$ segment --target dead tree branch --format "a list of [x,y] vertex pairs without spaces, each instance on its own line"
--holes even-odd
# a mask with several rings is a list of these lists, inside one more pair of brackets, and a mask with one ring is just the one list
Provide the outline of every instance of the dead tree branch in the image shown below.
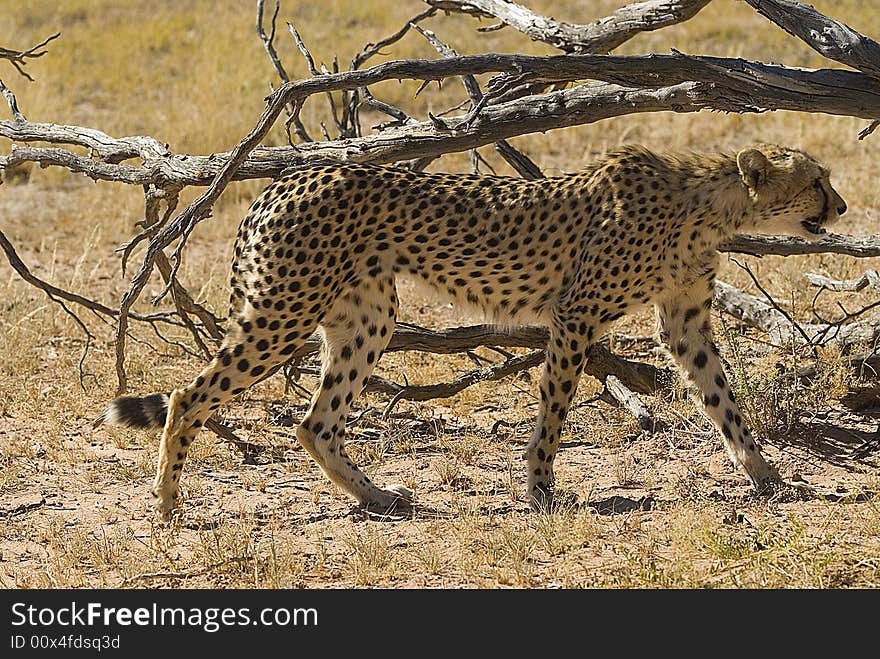
[[750,235],[738,236],[721,246],[720,251],[744,253],[755,256],[774,255],[786,256],[823,253],[839,254],[861,258],[880,256],[880,235],[858,237],[833,234],[826,234],[821,240],[811,241],[793,237]]
[[710,0],[651,0],[630,4],[603,18],[589,24],[573,24],[555,20],[536,14],[524,6],[505,0],[424,0],[432,7],[446,11],[464,13],[482,17],[491,17],[529,36],[532,40],[545,42],[567,53],[607,53],[641,32],[655,30],[690,19],[708,4]]
[[[257,7],[257,13],[256,30],[267,54],[281,80],[288,83],[290,79],[278,55],[274,45],[274,40],[276,33],[276,22],[280,7],[280,0],[276,0],[271,22],[271,31],[267,36],[263,22],[265,0],[258,0]],[[308,142],[313,141],[302,123],[294,106],[289,106],[285,109],[290,119],[290,123],[301,140]]]
[[869,287],[880,293],[880,274],[875,270],[867,270],[862,276],[857,279],[851,280],[836,280],[817,274],[807,273],[806,276],[811,285],[832,291],[841,292],[839,291],[857,292]]
[[[357,136],[362,136],[362,130],[360,120],[360,98],[375,109],[394,118],[396,122],[389,125],[399,125],[417,122],[401,109],[375,98],[366,86],[353,90],[349,100],[349,114],[357,132]],[[367,43],[360,52],[353,59],[350,66],[350,70],[358,70],[371,58],[382,51],[382,49],[397,42],[420,23],[436,14],[437,10],[433,8],[429,8],[407,21],[400,29],[393,34],[374,43]]]
[[[543,171],[528,156],[514,147],[506,140],[500,140],[493,144],[498,154],[516,171],[524,178],[532,180],[544,177]],[[468,117],[476,115],[488,98],[483,94],[476,79],[473,75],[467,75],[462,77],[463,84],[470,98],[472,106],[471,110],[462,122],[463,124],[468,122]],[[413,24],[414,29],[424,36],[443,57],[458,57],[459,55],[455,50],[443,42],[432,32]],[[471,151],[476,159],[477,154],[476,147]]]
[[[396,328],[385,352],[408,351],[414,350],[436,354],[455,354],[471,351],[479,347],[506,348],[529,348],[543,350],[549,339],[549,331],[546,327],[524,326],[509,329],[487,324],[436,330],[400,323]],[[613,375],[629,388],[638,393],[651,393],[671,385],[675,380],[674,372],[667,368],[659,368],[650,364],[628,360],[613,354],[602,343],[596,343],[590,349],[586,362],[584,372],[604,382],[608,376]],[[311,338],[292,357],[293,363],[319,353],[321,344],[317,338]],[[519,369],[530,368],[529,362],[513,362]],[[281,368],[277,366],[267,377]]]
[[[508,330],[491,325],[478,325],[438,331],[410,326],[401,326],[396,330],[387,350],[417,350],[439,353],[450,353],[471,350],[479,346],[544,348],[549,340],[549,331],[543,327],[520,327]],[[610,375],[614,375],[637,393],[652,393],[658,389],[670,386],[675,377],[672,371],[644,363],[627,360],[611,353],[604,345],[596,343],[592,346],[588,354],[584,372],[603,381]]]
[[92,157],[105,164],[115,164],[138,157],[145,162],[159,161],[172,156],[166,145],[151,137],[143,136],[135,136],[118,138],[112,137],[102,131],[93,128],[45,123],[26,122],[22,123],[0,121],[0,135],[16,142],[42,142],[80,146],[88,149]]
[[31,81],[35,80],[22,68],[27,64],[29,59],[35,59],[41,57],[46,54],[47,50],[39,50],[55,39],[60,37],[61,33],[57,32],[36,44],[30,48],[22,51],[14,50],[0,47],[0,59],[5,59],[11,62],[20,75]]
[[[79,363],[80,382],[82,386],[85,377],[84,364],[89,349],[95,338],[82,319],[64,303],[70,302],[93,312],[106,323],[109,318],[117,317],[119,312],[115,309],[75,293],[70,292],[53,285],[36,276],[21,259],[14,247],[5,234],[0,230],[0,246],[13,270],[27,283],[43,291],[49,299],[58,304],[76,323],[86,336],[86,342]],[[159,312],[151,314],[141,314],[133,311],[130,315],[132,319],[150,324],[158,337],[165,341],[186,349],[186,347],[166,339],[158,329],[157,324],[162,323],[175,326],[184,326],[168,312]]]
[[771,21],[789,33],[799,38],[812,48],[824,56],[873,76],[880,77],[880,44],[854,30],[845,24],[823,14],[811,6],[797,0],[746,0],[746,2]]
[[605,389],[602,394],[607,393],[616,403],[628,411],[636,419],[643,430],[650,432],[654,432],[656,423],[650,412],[646,406],[636,394],[628,388],[614,375],[609,375],[605,381]]
[[[269,104],[257,126],[233,152],[210,156],[172,155],[162,143],[147,137],[112,139],[97,130],[50,124],[19,125],[10,121],[0,122],[0,135],[15,141],[81,145],[95,150],[103,164],[139,157],[145,161],[143,167],[129,166],[116,170],[89,163],[90,158],[40,149],[30,152],[16,150],[4,160],[10,164],[28,160],[47,165],[54,164],[86,173],[94,178],[140,184],[152,182],[207,186],[222,172],[226,172],[204,199],[197,200],[173,222],[177,228],[156,238],[163,243],[175,236],[222,191],[220,183],[246,178],[275,177],[292,164],[331,159],[343,162],[391,162],[461,151],[519,135],[587,123],[623,114],[669,110],[682,112],[709,109],[729,111],[796,110],[876,118],[880,116],[880,81],[856,72],[828,69],[810,71],[727,58],[692,57],[677,55],[622,56],[591,55],[536,57],[513,55],[477,55],[434,60],[404,60],[386,63],[360,71],[350,71],[286,83],[269,97]],[[503,71],[540,82],[568,82],[586,78],[604,79],[611,84],[593,83],[487,107],[471,124],[446,133],[428,121],[384,131],[377,135],[287,147],[257,148],[257,144],[271,126],[287,100],[299,103],[312,94],[361,87],[392,78],[432,79]]]
[[419,401],[450,397],[479,382],[495,381],[516,373],[543,364],[545,355],[543,350],[537,350],[527,355],[513,357],[501,363],[472,370],[448,383],[443,383],[428,385],[401,385],[374,377],[368,384],[367,390],[391,395],[392,397],[385,409],[384,416],[388,416],[399,401],[404,399],[408,400]]
[[[48,50],[39,50],[50,42],[60,36],[60,31],[50,36],[28,49],[23,51],[18,51],[0,47],[0,59],[4,59],[9,60],[17,72],[31,82],[35,80],[26,72],[23,67],[27,64],[29,59],[41,58]],[[15,121],[20,122],[26,121],[25,117],[19,109],[16,98],[11,90],[0,79],[0,91],[6,100]]]
[[[218,343],[223,337],[223,333],[219,327],[219,320],[203,306],[195,301],[187,290],[172,273],[172,267],[163,252],[157,259],[157,266],[164,281],[171,286],[172,298],[178,314],[192,334],[195,341],[209,360],[215,351],[204,344],[202,327],[206,336]],[[150,232],[166,223],[178,204],[179,187],[160,189],[150,185],[145,192],[145,218],[143,224],[145,231]],[[201,328],[190,321],[190,316],[196,316],[202,323]],[[163,202],[165,206],[163,218],[159,218],[160,206]]]
[[[822,14],[813,7],[797,0],[745,0],[758,12],[789,33],[799,38],[812,48],[824,56],[876,77],[880,77],[880,44],[854,30],[845,24]],[[858,139],[862,140],[872,133],[880,123],[876,118],[858,134]]]
[[721,310],[733,316],[745,324],[766,333],[771,344],[775,346],[790,345],[793,341],[796,345],[809,346],[835,344],[844,349],[856,344],[865,343],[874,344],[880,337],[880,313],[871,315],[860,321],[848,323],[799,323],[797,328],[789,317],[760,298],[747,294],[724,282],[717,281],[715,287],[715,299]]
[[26,119],[19,109],[16,98],[11,90],[0,80],[0,91],[6,100],[15,121],[18,122],[25,122]]
[[876,291],[880,291],[880,277],[876,271],[868,270],[859,278],[855,280],[836,280],[813,274],[807,274],[806,276],[810,284],[819,288],[812,302],[813,313],[816,318],[832,326],[837,327],[851,320],[880,305],[880,299],[855,312],[848,311],[840,301],[836,305],[843,313],[843,317],[837,321],[826,321],[817,310],[818,301],[823,291],[841,291],[856,292],[870,286]]
[[[86,297],[65,290],[51,284],[33,274],[29,267],[23,262],[12,244],[4,233],[0,230],[0,246],[13,270],[27,283],[43,291],[52,298],[74,303],[99,315],[113,317],[118,315],[118,310]],[[173,313],[167,312],[158,312],[150,314],[143,314],[136,312],[132,312],[131,317],[136,320],[150,324],[161,323],[181,327],[183,326],[181,322],[175,319]]]
[[863,130],[858,133],[857,138],[860,140],[862,140],[873,133],[880,124],[880,120],[872,120]]
[[354,58],[351,66],[351,70],[359,69],[366,61],[382,51],[382,49],[397,42],[407,34],[409,30],[424,20],[435,15],[437,11],[435,8],[429,8],[406,22],[398,31],[391,35],[374,43],[369,43],[365,45],[360,53]]
[[[880,81],[859,73],[837,70],[808,71],[726,58],[689,57],[679,54],[663,56],[618,56],[584,55],[542,58],[511,55],[483,55],[449,58],[435,61],[409,60],[385,63],[369,69],[319,76],[286,84],[270,96],[269,106],[255,129],[232,153],[204,156],[169,154],[167,146],[151,137],[112,138],[101,132],[79,127],[0,121],[0,135],[19,142],[44,141],[57,144],[75,144],[95,150],[101,162],[64,150],[16,146],[11,155],[0,160],[0,167],[28,161],[65,167],[97,179],[139,184],[213,185],[154,239],[164,246],[194,226],[229,180],[277,176],[289,165],[330,159],[342,162],[390,162],[423,158],[477,147],[518,135],[587,123],[622,114],[668,110],[685,111],[716,109],[731,111],[755,111],[773,109],[815,111],[875,118],[880,116]],[[453,131],[439,130],[433,121],[419,122],[370,136],[286,147],[256,148],[287,100],[301,102],[314,93],[360,87],[393,78],[435,79],[488,72],[509,72],[546,82],[570,81],[590,77],[608,80],[609,84],[593,83],[485,107],[475,120]],[[145,164],[108,166],[136,156]]]

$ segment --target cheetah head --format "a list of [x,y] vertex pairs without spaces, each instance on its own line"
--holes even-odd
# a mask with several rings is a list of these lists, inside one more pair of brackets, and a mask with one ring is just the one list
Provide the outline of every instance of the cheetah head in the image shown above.
[[742,182],[748,192],[752,207],[750,215],[754,219],[741,229],[764,234],[781,234],[797,236],[810,240],[816,240],[826,233],[826,226],[836,221],[846,210],[846,203],[830,184],[830,172],[812,157],[803,151],[776,145],[762,144],[739,152],[736,160]]

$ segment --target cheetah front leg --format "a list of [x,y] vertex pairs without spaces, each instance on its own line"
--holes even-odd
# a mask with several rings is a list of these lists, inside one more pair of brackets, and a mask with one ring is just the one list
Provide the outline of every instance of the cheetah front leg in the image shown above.
[[559,445],[561,430],[585,365],[585,357],[595,330],[583,322],[557,318],[551,327],[551,333],[540,388],[540,405],[537,421],[531,438],[524,453],[528,466],[528,498],[533,509],[540,512],[549,511],[552,505],[555,482],[553,464]]
[[721,432],[724,445],[735,466],[740,467],[745,471],[757,491],[763,491],[780,480],[776,470],[767,463],[738,408],[732,391],[723,369],[713,337],[709,316],[712,295],[692,290],[678,294],[674,297],[656,305],[657,315],[661,337],[678,363],[699,391],[699,400],[704,410]]
[[338,299],[328,312],[322,324],[324,339],[322,362],[321,383],[313,398],[310,409],[297,430],[297,439],[319,465],[329,479],[357,500],[361,506],[384,512],[411,501],[412,493],[403,485],[392,485],[380,490],[349,457],[344,446],[346,416],[354,399],[360,394],[393,333],[398,306],[394,280],[390,277],[380,277],[374,280],[366,280]]

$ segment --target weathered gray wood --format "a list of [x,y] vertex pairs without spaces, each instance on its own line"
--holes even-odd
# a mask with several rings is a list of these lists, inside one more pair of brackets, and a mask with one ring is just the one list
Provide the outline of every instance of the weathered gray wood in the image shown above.
[[716,281],[714,299],[721,309],[748,325],[771,335],[771,341],[778,346],[782,337],[791,335],[791,328],[788,320],[783,314],[761,299],[745,293],[734,287],[722,281]]
[[82,146],[92,151],[97,158],[106,163],[117,163],[134,158],[149,160],[171,156],[168,146],[151,137],[143,136],[136,136],[116,138],[96,129],[85,127],[48,123],[22,122],[13,122],[0,120],[0,135],[14,141],[27,142],[44,142]]
[[861,320],[842,324],[814,323],[799,323],[797,328],[784,314],[766,301],[754,296],[747,294],[724,282],[716,281],[714,298],[721,309],[748,325],[768,334],[768,339],[774,346],[804,345],[808,343],[814,345],[836,344],[843,348],[860,343],[873,343],[880,339],[880,314],[874,314]]
[[[0,159],[0,167],[30,160],[46,165],[60,165],[99,179],[139,183],[191,185],[216,184],[203,200],[194,202],[156,239],[164,245],[179,236],[195,215],[202,215],[225,185],[214,179],[228,166],[223,181],[248,178],[276,177],[289,165],[329,159],[344,162],[391,162],[462,151],[530,132],[545,131],[634,112],[720,110],[739,111],[770,109],[802,110],[880,118],[880,81],[856,72],[829,70],[808,71],[727,58],[686,57],[681,55],[624,57],[594,55],[539,58],[510,55],[488,55],[452,58],[435,61],[409,60],[388,63],[360,71],[324,75],[287,84],[276,92],[257,129],[235,152],[208,156],[170,155],[166,146],[151,137],[112,138],[95,129],[14,121],[0,121],[0,135],[16,141],[74,144],[91,148],[103,162],[68,152],[15,148],[10,156]],[[607,78],[612,84],[592,83],[485,107],[474,120],[458,129],[446,131],[431,121],[392,128],[371,136],[282,147],[258,148],[256,144],[276,116],[288,95],[300,101],[306,96],[332,89],[351,88],[396,76],[424,79],[490,71],[520,71],[534,80],[573,80],[585,77]],[[143,166],[123,165],[116,169],[104,165],[135,157],[143,159]],[[635,90],[620,83],[651,88]]]
[[655,421],[647,407],[635,393],[628,388],[614,375],[609,375],[605,381],[605,389],[619,405],[623,407],[635,417],[642,429],[649,432],[653,432],[655,428]]
[[880,293],[880,274],[875,270],[867,270],[861,277],[851,280],[836,280],[818,274],[808,273],[805,275],[811,285],[836,292],[844,291],[853,292],[858,292],[869,286]]
[[[506,140],[500,140],[493,145],[500,156],[521,176],[529,180],[544,178],[543,172],[528,156],[514,147]],[[485,99],[478,82],[473,75],[462,76],[462,83],[471,100],[472,108],[469,115],[478,113],[481,104]],[[438,53],[444,57],[458,57],[459,53],[438,38],[435,33],[413,24],[414,28],[428,40]],[[475,149],[471,152],[476,154]]]
[[15,121],[18,122],[23,122],[27,121],[26,118],[20,110],[17,104],[17,101],[12,91],[0,80],[0,94],[2,94],[6,100]]
[[863,258],[880,256],[880,235],[861,237],[833,234],[828,234],[819,240],[811,241],[793,237],[754,235],[740,235],[720,245],[719,251],[743,253],[757,256],[770,255],[786,256],[821,253],[831,253]]
[[[769,109],[800,110],[874,118],[880,117],[880,81],[860,73],[838,70],[802,70],[729,58],[691,57],[680,55],[619,56],[585,55],[543,57],[491,54],[435,60],[405,60],[386,63],[367,69],[320,76],[287,83],[272,95],[261,123],[243,144],[227,177],[236,179],[278,176],[284,167],[314,159],[359,162],[386,162],[431,156],[472,148],[517,135],[595,121],[633,111],[697,111],[703,109],[746,111]],[[612,85],[590,84],[486,107],[472,122],[455,131],[442,131],[432,122],[420,122],[365,137],[284,147],[258,148],[256,143],[280,111],[281,101],[302,102],[307,96],[332,90],[350,89],[393,78],[432,79],[489,72],[506,72],[531,81],[555,82],[594,78],[604,80]],[[101,131],[82,127],[0,120],[0,135],[14,141],[80,145],[89,148],[103,163],[118,163],[133,158],[142,158],[144,171],[123,168],[116,170],[88,165],[89,158],[48,151],[20,151],[0,162],[0,166],[27,160],[73,168],[98,178],[132,183],[163,182],[186,185],[208,185],[238,151],[209,156],[173,155],[161,141],[143,136],[112,138]]]
[[[509,103],[487,107],[474,124],[456,131],[444,131],[431,122],[421,122],[389,129],[369,137],[307,143],[292,147],[255,148],[236,170],[230,171],[229,180],[276,177],[289,167],[322,161],[386,163],[433,156],[475,148],[528,132],[543,131],[572,125],[591,123],[608,117],[637,112],[704,107],[690,99],[696,85],[688,84],[657,90],[639,90],[598,83],[592,83],[571,89],[518,99]],[[61,149],[41,147],[13,147],[11,155],[0,159],[0,168],[30,161],[46,166],[57,165],[96,179],[138,184],[154,182],[160,185],[210,185],[228,160],[230,153],[211,156],[171,156],[150,159],[140,167],[126,164],[112,165]],[[34,139],[34,130],[22,132],[16,122],[0,122],[0,135],[13,139]],[[49,129],[39,133],[44,141],[59,142],[68,138]],[[170,235],[175,235],[185,225],[179,216]]]
[[589,24],[573,24],[538,15],[526,7],[506,0],[424,0],[432,7],[450,12],[465,13],[483,17],[492,17],[527,35],[533,40],[547,43],[568,53],[598,53],[609,52],[641,32],[655,30],[687,20],[697,14],[711,0],[649,0],[626,5],[612,14]]
[[[880,77],[880,43],[855,31],[846,24],[824,15],[810,5],[794,0],[745,0],[758,12],[786,31],[802,40],[812,48],[826,57],[874,76]],[[867,11],[878,11],[876,3],[870,2]]]

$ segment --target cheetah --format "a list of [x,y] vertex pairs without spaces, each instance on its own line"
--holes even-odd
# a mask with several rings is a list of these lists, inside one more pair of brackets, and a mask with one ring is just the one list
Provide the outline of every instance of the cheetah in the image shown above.
[[653,303],[662,342],[696,390],[695,399],[717,427],[729,457],[759,492],[779,482],[739,411],[713,339],[710,311],[721,243],[738,233],[786,234],[816,240],[847,208],[829,181],[830,171],[802,150],[761,143],[733,154],[659,154],[634,145],[614,150],[579,172],[540,180],[422,172],[363,164],[326,164],[288,173],[265,188],[242,220],[235,243],[231,282],[231,326],[215,357],[190,384],[169,394],[116,398],[95,423],[163,428],[153,493],[157,510],[167,519],[178,504],[180,475],[189,449],[201,427],[219,407],[287,360],[317,330],[322,337],[320,382],[295,436],[329,479],[364,507],[385,510],[411,502],[412,492],[402,485],[378,488],[346,454],[345,418],[391,338],[398,313],[397,276],[416,279],[440,295],[501,323],[542,323],[550,328],[536,423],[524,453],[528,471],[528,500],[536,510],[548,510],[554,497],[554,464],[562,430],[591,346],[616,318]]

